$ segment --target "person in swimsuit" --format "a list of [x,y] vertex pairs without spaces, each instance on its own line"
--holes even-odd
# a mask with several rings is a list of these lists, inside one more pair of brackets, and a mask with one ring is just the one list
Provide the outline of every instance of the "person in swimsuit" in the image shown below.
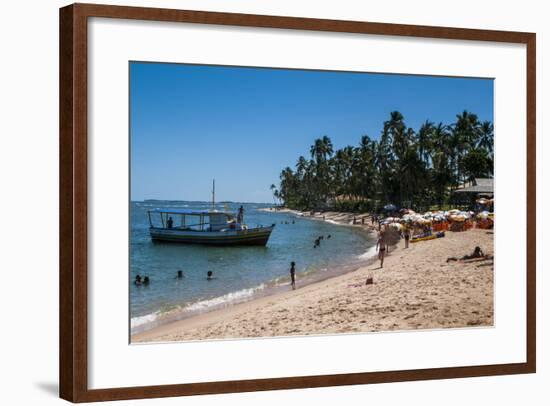
[[376,249],[378,252],[378,257],[380,261],[380,268],[383,268],[383,264],[386,251],[386,244],[384,239],[381,234],[377,242]]
[[479,246],[476,246],[472,254],[470,255],[465,255],[461,258],[451,257],[447,258],[446,262],[457,261],[461,261],[474,259],[481,258],[488,258],[488,256],[484,254],[484,253]]
[[290,273],[291,279],[291,285],[293,290],[297,289],[296,288],[295,270],[295,263],[293,260],[291,263]]
[[405,227],[404,234],[405,244],[405,248],[408,248],[409,246],[410,235],[410,231],[408,227],[406,229]]

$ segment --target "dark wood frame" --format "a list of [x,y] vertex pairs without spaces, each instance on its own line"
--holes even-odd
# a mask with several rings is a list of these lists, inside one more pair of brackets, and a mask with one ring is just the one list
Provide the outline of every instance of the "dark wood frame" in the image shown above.
[[[536,195],[536,34],[530,33],[344,21],[256,15],[83,4],[75,4],[60,9],[60,359],[60,397],[73,402],[99,401],[285,389],[406,381],[530,373],[536,371]],[[90,390],[87,383],[87,333],[87,81],[87,23],[89,17],[93,17],[273,28],[464,40],[501,42],[525,44],[527,48],[527,96],[526,100],[527,122],[527,195],[529,199],[527,218],[527,260],[526,264],[527,296],[526,362],[522,363],[393,371],[212,382]]]

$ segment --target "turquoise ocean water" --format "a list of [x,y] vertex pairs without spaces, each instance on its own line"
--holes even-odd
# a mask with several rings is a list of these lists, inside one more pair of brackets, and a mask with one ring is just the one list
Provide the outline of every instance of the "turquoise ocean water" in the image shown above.
[[[130,215],[130,262],[129,279],[130,301],[130,326],[132,332],[138,332],[159,324],[191,316],[280,291],[289,289],[289,270],[291,260],[296,262],[298,287],[355,269],[371,257],[375,241],[373,236],[355,228],[300,217],[293,214],[260,210],[270,207],[266,204],[242,203],[245,211],[245,223],[251,227],[257,224],[266,226],[276,223],[275,228],[266,247],[220,247],[151,242],[148,230],[149,226],[147,211],[155,208],[192,209],[208,209],[212,206],[207,202],[163,201],[131,202]],[[150,277],[151,283],[147,286],[135,286],[134,281],[136,274]],[[218,203],[216,209],[236,211],[241,203]],[[325,236],[319,248],[313,248],[314,240],[321,235]],[[216,279],[206,280],[207,271],[212,271]],[[183,271],[184,278],[176,279],[178,269]]]

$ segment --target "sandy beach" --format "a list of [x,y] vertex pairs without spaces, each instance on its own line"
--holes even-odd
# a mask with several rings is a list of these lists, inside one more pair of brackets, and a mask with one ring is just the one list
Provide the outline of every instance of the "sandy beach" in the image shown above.
[[[475,229],[463,232],[447,232],[444,238],[410,244],[406,249],[402,240],[386,257],[384,267],[380,269],[378,261],[348,273],[306,286],[301,286],[298,280],[298,289],[284,292],[167,324],[133,335],[131,339],[132,343],[212,339],[265,337],[402,330],[484,326],[493,326],[493,261],[489,259],[447,263],[447,257],[461,257],[472,252],[475,246],[480,246],[486,254],[493,255],[493,232],[488,230]],[[357,227],[371,229],[370,216],[358,214],[327,212],[310,216],[316,219],[351,225],[355,216]],[[374,283],[369,285],[364,284],[368,277],[372,277]],[[365,224],[361,225],[362,216]]]
[[368,230],[375,230],[375,225],[371,221],[371,214],[367,213],[355,213],[331,211],[318,212],[301,211],[285,208],[272,209],[272,208],[257,209],[263,211],[270,212],[274,210],[279,213],[286,213],[293,214],[300,217],[303,217],[315,220],[329,221],[334,223],[346,225],[353,225],[358,227],[362,227]]

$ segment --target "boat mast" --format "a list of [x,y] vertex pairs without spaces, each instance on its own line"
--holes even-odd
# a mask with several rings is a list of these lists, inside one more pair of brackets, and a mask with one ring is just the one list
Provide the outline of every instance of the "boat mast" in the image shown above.
[[215,207],[215,179],[213,179],[212,188],[212,208],[214,211]]

